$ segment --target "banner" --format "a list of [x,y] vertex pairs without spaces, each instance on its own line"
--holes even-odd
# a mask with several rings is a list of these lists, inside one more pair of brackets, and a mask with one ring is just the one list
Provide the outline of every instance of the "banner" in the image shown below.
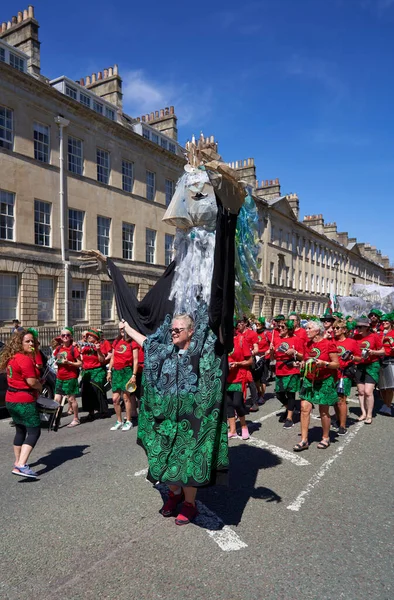
[[394,287],[382,286],[375,284],[353,284],[352,289],[352,296],[346,297],[337,296],[336,299],[339,306],[339,310],[345,315],[350,315],[357,317],[368,314],[373,307],[379,309],[384,313],[389,313],[394,311]]

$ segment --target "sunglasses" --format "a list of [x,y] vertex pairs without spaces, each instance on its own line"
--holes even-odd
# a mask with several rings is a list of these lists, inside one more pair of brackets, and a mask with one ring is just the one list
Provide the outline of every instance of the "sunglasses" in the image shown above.
[[334,326],[332,329],[335,330],[343,329],[343,327]]
[[287,327],[285,326],[278,326],[278,329],[287,329]]
[[178,335],[180,335],[178,334],[186,329],[187,328],[173,328],[169,330],[171,335],[175,334]]
[[71,337],[71,334],[61,334],[61,337],[65,337],[66,338]]

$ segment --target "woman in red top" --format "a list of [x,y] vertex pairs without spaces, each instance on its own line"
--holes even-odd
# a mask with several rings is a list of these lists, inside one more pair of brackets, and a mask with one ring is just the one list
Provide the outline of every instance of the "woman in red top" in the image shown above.
[[237,437],[236,424],[236,413],[241,424],[242,439],[249,439],[249,433],[245,417],[247,412],[245,408],[244,401],[248,379],[249,370],[253,362],[249,345],[242,336],[234,335],[234,348],[232,353],[228,356],[229,368],[229,372],[227,380],[227,415],[229,427],[228,437],[231,438]]
[[268,376],[270,357],[270,351],[271,337],[265,329],[265,320],[263,317],[259,317],[256,327],[256,331],[258,342],[258,352],[256,355],[256,368],[253,373],[253,378],[258,390],[260,398],[258,403],[263,404],[264,402],[264,397],[266,390],[266,385],[268,380]]
[[300,388],[300,369],[298,361],[303,359],[304,353],[304,345],[301,339],[296,336],[294,332],[294,320],[280,321],[278,326],[279,336],[273,344],[271,351],[271,357],[276,360],[276,375],[275,392],[279,401],[286,407],[286,411],[280,416],[280,422],[284,422],[283,428],[288,429],[294,427],[293,418],[293,413],[295,406],[296,393]]
[[6,407],[15,425],[14,451],[15,459],[13,474],[36,479],[37,475],[26,463],[40,436],[40,419],[36,404],[36,400],[39,393],[42,389],[42,385],[39,379],[39,370],[35,363],[35,341],[32,333],[22,331],[14,334],[1,353],[0,364],[0,370],[6,370],[8,387],[6,394]]
[[329,434],[331,422],[328,408],[337,402],[336,386],[333,374],[339,368],[339,364],[336,344],[332,341],[325,338],[325,328],[323,322],[310,320],[307,324],[306,329],[309,340],[305,348],[305,370],[303,384],[300,392],[301,402],[301,441],[294,446],[295,453],[309,448],[308,435],[311,412],[314,404],[318,404],[320,413],[322,428],[322,440],[317,444],[317,449],[327,449],[330,444]]
[[67,427],[74,427],[80,424],[78,412],[78,403],[76,399],[76,395],[79,391],[78,376],[79,378],[79,369],[82,365],[80,358],[80,352],[77,346],[73,342],[73,329],[70,327],[64,327],[61,331],[60,338],[60,342],[54,350],[53,354],[56,359],[57,365],[57,372],[55,392],[55,400],[60,403],[63,397],[67,395],[70,408],[74,417]]
[[357,321],[357,333],[354,337],[359,343],[361,347],[361,351],[362,361],[358,364],[355,379],[356,380],[361,411],[359,420],[371,425],[374,405],[374,389],[379,379],[380,365],[379,358],[385,354],[381,339],[378,334],[370,332],[369,320],[365,317],[360,317]]
[[347,405],[346,401],[350,394],[352,382],[352,380],[349,376],[349,368],[354,367],[355,362],[361,361],[361,350],[357,341],[348,336],[348,330],[345,320],[338,320],[333,323],[334,340],[337,347],[339,362],[338,378],[339,382],[337,387],[338,401],[334,406],[338,424],[339,424],[338,435],[346,435]]
[[392,416],[391,405],[393,400],[394,388],[394,313],[382,315],[381,319],[383,336],[382,339],[383,348],[385,352],[385,356],[383,358],[379,378],[379,388],[383,403],[379,413],[388,416]]
[[[116,423],[111,428],[112,431],[118,430],[127,431],[133,427],[133,421],[137,416],[136,400],[135,393],[128,391],[128,385],[132,384],[136,389],[136,378],[138,367],[138,348],[133,349],[131,340],[127,334],[124,327],[124,323],[119,323],[119,335],[112,345],[112,353],[107,376],[107,380],[111,382],[113,394],[112,398],[117,419]],[[125,403],[126,421],[123,422],[120,400],[122,395]]]
[[94,420],[94,411],[97,410],[101,418],[110,418],[105,390],[106,377],[107,375],[105,364],[106,357],[102,353],[99,341],[99,334],[97,330],[89,329],[86,333],[87,343],[83,343],[81,349],[81,355],[83,368],[82,385],[82,405],[84,410],[88,412],[87,420],[90,421]]

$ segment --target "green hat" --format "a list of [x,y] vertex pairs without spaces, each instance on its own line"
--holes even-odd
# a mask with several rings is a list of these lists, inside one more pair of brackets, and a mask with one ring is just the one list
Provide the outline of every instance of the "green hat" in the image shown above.
[[288,316],[298,316],[296,312],[295,311],[291,311],[293,312],[290,312]]
[[67,326],[63,327],[63,329],[69,331],[72,337],[74,336],[74,329],[70,326]]
[[368,314],[368,317],[373,314],[377,316],[380,320],[383,314],[381,310],[373,308],[373,309],[370,310]]
[[265,318],[263,317],[259,317],[258,320],[259,323],[264,324],[265,324]]
[[288,330],[294,330],[295,326],[295,324],[293,320],[287,319],[289,320],[285,320],[285,325],[287,326]]
[[339,318],[337,319],[342,319],[343,317],[343,313],[339,312],[340,311],[336,311],[332,313],[333,316]]
[[275,321],[282,321],[286,320],[285,316],[283,314],[279,314],[272,319]]
[[390,321],[390,322],[394,320],[394,313],[385,313],[387,314],[382,314],[381,319],[381,321]]
[[357,322],[354,320],[350,321],[349,320],[346,324],[346,327],[348,331],[353,331],[357,326]]
[[38,338],[38,332],[35,328],[31,327],[29,327],[26,331],[26,333],[29,333],[33,335],[34,340],[37,340]]
[[88,334],[94,336],[98,339],[99,339],[100,335],[98,331],[95,329],[87,329],[86,332]]

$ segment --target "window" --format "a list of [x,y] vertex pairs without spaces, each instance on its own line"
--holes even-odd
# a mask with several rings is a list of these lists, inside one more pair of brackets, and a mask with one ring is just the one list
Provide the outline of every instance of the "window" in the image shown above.
[[75,100],[77,100],[77,90],[66,83],[65,87],[65,91],[66,95]]
[[122,225],[122,255],[124,259],[129,260],[133,260],[133,255],[134,233],[134,224],[124,223]]
[[83,145],[82,140],[72,137],[68,137],[68,170],[73,173],[80,175],[84,174],[83,173]]
[[80,251],[82,250],[83,235],[84,213],[85,212],[73,209],[69,209],[69,224],[68,228],[69,234],[69,250]]
[[311,277],[311,292],[312,292],[316,291],[314,289],[315,286],[314,285],[314,275],[312,272]]
[[34,206],[35,210],[35,220],[34,224],[35,228],[35,244],[42,246],[50,247],[51,243],[51,203],[35,200]]
[[110,107],[105,107],[105,116],[110,119],[114,121],[115,121],[115,112],[114,110],[109,108]]
[[174,193],[174,181],[166,179],[165,182],[165,191],[166,207],[170,204],[172,197]]
[[5,62],[5,52],[4,48],[0,47],[0,62]]
[[113,290],[113,286],[111,282],[101,282],[101,318],[102,322],[114,319],[113,318],[113,299],[114,295]]
[[90,108],[91,104],[91,100],[90,97],[85,94],[81,92],[80,91],[79,99],[80,103],[84,105],[85,106]]
[[9,321],[16,318],[18,306],[18,275],[10,274],[0,273],[0,320]]
[[302,271],[299,271],[299,290],[302,290]]
[[152,132],[151,138],[152,142],[153,142],[157,144],[159,144],[159,138],[158,134],[156,134]]
[[150,139],[150,132],[147,128],[143,128],[143,137],[146,139]]
[[128,287],[134,292],[136,298],[138,298],[139,289],[139,285],[134,283],[128,283]]
[[315,246],[313,240],[311,243],[311,260],[315,260]]
[[105,256],[109,256],[110,229],[111,223],[111,219],[109,218],[98,216],[97,219],[97,247],[100,252]]
[[147,199],[153,201],[155,197],[155,173],[150,171],[146,171],[146,195]]
[[274,244],[275,242],[275,228],[272,224],[271,229],[271,243]]
[[7,240],[14,240],[13,230],[14,232],[14,216],[15,194],[6,191],[0,190],[0,239]]
[[128,161],[123,160],[122,163],[122,189],[127,192],[132,193],[133,189],[133,163]]
[[55,288],[55,282],[53,278],[39,277],[38,280],[38,321],[54,321]]
[[176,147],[175,143],[169,142],[168,147],[168,149],[171,153],[176,154]]
[[109,152],[101,149],[97,148],[97,180],[102,183],[107,184],[109,183],[110,163]]
[[282,246],[283,230],[281,229],[279,229],[278,244],[281,248]]
[[167,149],[168,149],[168,143],[166,139],[162,138],[161,139],[161,144],[160,144],[162,148]]
[[290,268],[288,267],[285,268],[286,272],[286,287],[290,287]]
[[287,249],[290,250],[291,246],[290,233],[289,231],[286,236],[287,240]]
[[3,106],[0,106],[0,147],[5,148],[9,150],[13,150],[13,111]]
[[294,269],[293,268],[292,275],[292,288],[295,289],[296,285],[296,273]]
[[275,266],[273,262],[270,262],[270,284],[275,284]]
[[173,258],[174,241],[175,237],[174,235],[169,234],[165,234],[165,265],[168,266],[171,262]]
[[316,292],[319,293],[320,293],[320,278],[318,274],[316,277]]
[[20,71],[23,72],[25,71],[25,60],[11,52],[10,53],[10,65]]
[[309,291],[308,277],[308,273],[305,273],[305,291]]
[[71,317],[73,321],[78,320],[86,320],[86,282],[82,280],[77,280],[73,279],[71,286]]
[[312,302],[311,305],[311,314],[314,315],[315,309],[315,302]]
[[34,158],[40,162],[49,163],[49,127],[38,123],[34,123]]
[[98,113],[101,114],[103,114],[103,104],[94,100],[93,101],[93,110]]
[[150,229],[146,229],[146,262],[149,264],[154,264],[155,260],[155,255],[156,235],[156,231]]

